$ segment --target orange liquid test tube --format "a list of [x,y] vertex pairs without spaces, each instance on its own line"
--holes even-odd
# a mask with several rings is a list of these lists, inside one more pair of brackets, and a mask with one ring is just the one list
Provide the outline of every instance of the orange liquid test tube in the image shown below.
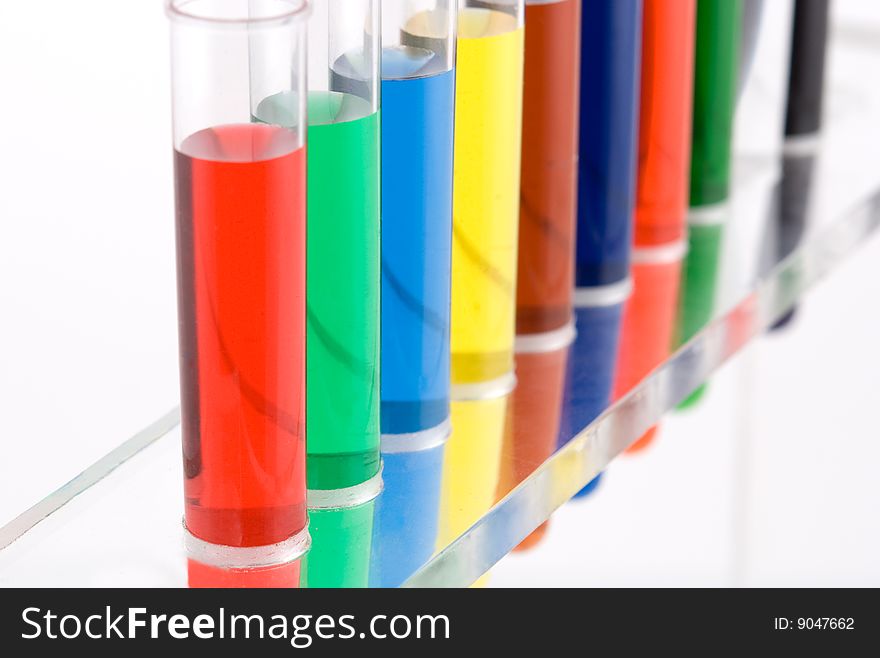
[[635,230],[635,247],[650,247],[678,242],[684,239],[688,203],[696,5],[696,0],[644,0],[639,154]]

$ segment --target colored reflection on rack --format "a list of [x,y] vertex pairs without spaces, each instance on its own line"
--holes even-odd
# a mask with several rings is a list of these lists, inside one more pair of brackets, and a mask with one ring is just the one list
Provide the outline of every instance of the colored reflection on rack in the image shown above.
[[577,207],[577,171],[581,1],[577,0],[560,0],[555,2],[526,2],[526,20],[523,139],[520,205],[516,327],[517,335],[544,333],[560,329],[571,323],[572,287],[574,272],[574,237]]
[[[671,352],[675,327],[682,262],[686,248],[685,242],[667,247],[650,250],[635,250],[633,267],[634,292],[625,305],[614,395],[615,399],[622,397],[665,361]],[[656,427],[652,429],[631,446],[628,452],[636,452],[648,446],[656,433]]]

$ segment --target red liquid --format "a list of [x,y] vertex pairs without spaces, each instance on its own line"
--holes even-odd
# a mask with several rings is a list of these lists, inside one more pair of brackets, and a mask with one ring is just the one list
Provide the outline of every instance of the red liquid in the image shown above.
[[581,5],[580,0],[564,0],[556,3],[526,5],[525,70],[524,79],[522,151],[517,296],[517,334],[543,333],[563,327],[571,321],[571,299],[574,277],[574,237],[577,189],[578,127]]
[[299,561],[277,567],[248,570],[226,570],[208,566],[189,560],[188,565],[189,588],[299,588],[301,566]]
[[305,483],[305,148],[297,148],[295,134],[275,126],[243,124],[218,127],[189,136],[176,154],[178,284],[182,413],[187,529],[207,542],[233,546],[256,546],[281,542],[306,526]]
[[638,246],[654,246],[684,239],[690,177],[691,122],[696,5],[696,0],[647,0],[644,5],[639,160],[634,243]]

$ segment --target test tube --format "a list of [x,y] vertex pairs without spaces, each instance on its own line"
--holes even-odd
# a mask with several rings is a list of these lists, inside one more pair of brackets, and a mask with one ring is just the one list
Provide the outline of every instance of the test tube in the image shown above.
[[434,550],[445,440],[449,433],[450,337],[453,145],[455,101],[455,47],[457,0],[384,0],[382,8],[382,343],[382,432],[383,474],[387,487],[377,502],[370,581],[373,586],[399,586],[428,560]]
[[742,6],[741,0],[697,0],[696,53],[694,87],[690,191],[691,223],[710,223],[717,222],[729,195],[733,122],[736,97]]
[[451,346],[452,397],[468,397],[474,384],[494,395],[509,392],[513,383],[513,358],[521,140],[524,36],[524,0],[499,0],[491,2],[460,0],[457,44],[453,222]]
[[[732,152],[732,133],[737,91],[743,7],[742,0],[698,0],[697,13],[689,209],[690,247],[683,277],[677,344],[685,343],[710,320],[714,311],[715,284],[717,278],[719,247],[728,208]],[[683,408],[696,404],[705,392],[705,386],[700,386],[679,406]]]
[[[379,0],[314,0],[309,25],[308,138],[308,181],[307,428],[309,506],[313,548],[307,562],[309,587],[366,586],[374,501],[380,490],[380,229]],[[283,91],[260,103],[257,120],[284,123],[298,99]]]
[[696,0],[645,0],[643,21],[639,149],[634,241],[636,248],[650,248],[663,245],[673,245],[685,239],[688,202],[695,29]]
[[[807,226],[814,169],[819,149],[824,95],[828,29],[829,0],[802,1],[797,0],[794,8],[782,170],[782,177],[774,196],[774,215],[772,223],[776,240],[769,241],[776,246],[770,260],[773,266],[792,253],[800,243]],[[792,320],[796,312],[796,306],[773,325],[773,329],[783,328]]]
[[577,205],[578,119],[580,72],[580,40],[581,0],[526,0],[525,70],[523,100],[523,119],[516,326],[518,335],[543,335],[553,343],[561,332],[563,346],[570,338],[572,291],[574,276],[574,242]]
[[[686,224],[688,209],[696,11],[696,0],[645,0],[643,21],[639,155],[633,260],[634,292],[625,306],[614,390],[615,399],[623,396],[667,357],[671,350],[682,258],[686,250]],[[656,432],[652,429],[630,448],[631,452],[646,447]]]
[[305,87],[305,20],[308,6],[303,0],[169,0],[166,5],[171,24],[173,120],[175,163],[180,366],[185,490],[185,530],[190,586],[297,586],[301,557],[308,548],[305,466],[305,354],[306,158],[303,102],[290,106],[292,122],[253,123],[252,116],[261,100],[280,89],[302,100]]
[[583,4],[582,18],[577,237],[574,304],[577,309],[578,333],[586,343],[579,348],[588,352],[583,358],[592,365],[589,404],[598,416],[607,406],[611,398],[623,304],[631,292],[630,255],[632,248],[638,144],[638,128],[643,0],[593,0]]

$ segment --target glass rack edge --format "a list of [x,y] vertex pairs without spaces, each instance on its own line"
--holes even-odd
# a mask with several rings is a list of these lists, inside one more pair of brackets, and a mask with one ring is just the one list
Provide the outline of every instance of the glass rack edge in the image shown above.
[[757,280],[753,289],[727,310],[706,325],[636,386],[566,443],[523,480],[466,531],[443,548],[404,583],[404,587],[467,587],[474,583],[608,466],[617,457],[635,443],[668,412],[685,400],[727,361],[791,310],[805,293],[854,253],[880,227],[880,189],[877,189]]

